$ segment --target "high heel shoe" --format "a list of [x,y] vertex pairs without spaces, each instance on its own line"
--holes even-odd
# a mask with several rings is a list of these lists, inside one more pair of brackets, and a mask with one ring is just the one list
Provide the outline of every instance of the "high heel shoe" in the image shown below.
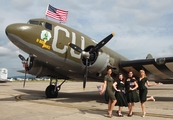
[[113,115],[111,114],[109,114],[108,117],[112,118]]
[[151,98],[153,101],[154,103],[155,101],[155,99],[152,95]]
[[123,117],[123,114],[120,112],[118,112],[118,116],[121,117]]
[[109,112],[107,112],[108,117],[112,118],[113,115]]
[[126,115],[129,117],[131,117],[133,116],[133,113],[131,114]]
[[145,111],[142,116],[143,117],[145,117],[146,113]]

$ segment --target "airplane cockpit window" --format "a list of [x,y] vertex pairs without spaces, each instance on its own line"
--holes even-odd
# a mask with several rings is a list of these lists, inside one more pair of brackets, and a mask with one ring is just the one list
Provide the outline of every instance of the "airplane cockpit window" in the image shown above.
[[31,20],[27,23],[29,24],[33,24],[38,25],[39,23],[39,21],[35,21]]
[[52,30],[52,24],[46,22],[45,24],[45,28],[50,29],[48,30]]
[[40,25],[44,27],[45,27],[45,23],[42,21],[38,24]]

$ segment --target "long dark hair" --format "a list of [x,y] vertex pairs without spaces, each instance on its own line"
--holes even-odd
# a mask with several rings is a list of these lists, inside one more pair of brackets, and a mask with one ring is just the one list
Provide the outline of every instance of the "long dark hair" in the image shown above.
[[123,77],[122,82],[125,83],[125,78],[123,74],[121,73],[118,74],[118,78],[119,80],[119,76],[122,75]]

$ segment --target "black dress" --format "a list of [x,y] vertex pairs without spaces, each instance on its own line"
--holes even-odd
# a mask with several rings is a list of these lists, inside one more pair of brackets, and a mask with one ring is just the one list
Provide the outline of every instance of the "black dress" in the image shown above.
[[145,85],[145,84],[148,79],[145,77],[144,78],[140,80],[140,78],[138,79],[138,83],[139,89],[138,87],[139,91],[139,96],[141,103],[145,102],[147,98],[148,89],[147,88]]
[[125,85],[126,87],[126,95],[127,101],[128,103],[139,102],[139,97],[137,91],[138,90],[130,90],[130,86],[132,88],[136,87],[135,86],[134,82],[137,80],[131,78],[127,78]]
[[127,107],[128,105],[127,100],[125,94],[125,84],[120,80],[118,81],[117,82],[117,89],[122,91],[119,92],[117,91],[116,90],[115,95],[117,99],[116,107],[117,106],[122,106],[120,107],[124,106]]

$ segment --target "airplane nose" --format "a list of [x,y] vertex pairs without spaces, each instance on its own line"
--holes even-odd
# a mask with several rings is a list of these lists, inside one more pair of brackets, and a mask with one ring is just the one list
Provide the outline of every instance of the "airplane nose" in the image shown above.
[[5,31],[7,36],[10,34],[14,34],[18,31],[20,31],[20,26],[19,28],[18,24],[12,24],[7,26]]
[[8,37],[11,41],[12,41],[16,40],[14,38],[18,37],[22,37],[25,33],[26,34],[28,33],[24,30],[30,29],[30,26],[28,24],[24,24],[16,23],[17,24],[12,24],[7,26],[5,32]]
[[6,35],[8,36],[8,33],[13,33],[11,32],[15,30],[14,29],[13,25],[8,25],[5,30]]
[[27,29],[29,28],[29,26],[25,24],[12,24],[7,26],[5,31],[7,36],[10,34],[17,34],[17,33]]

